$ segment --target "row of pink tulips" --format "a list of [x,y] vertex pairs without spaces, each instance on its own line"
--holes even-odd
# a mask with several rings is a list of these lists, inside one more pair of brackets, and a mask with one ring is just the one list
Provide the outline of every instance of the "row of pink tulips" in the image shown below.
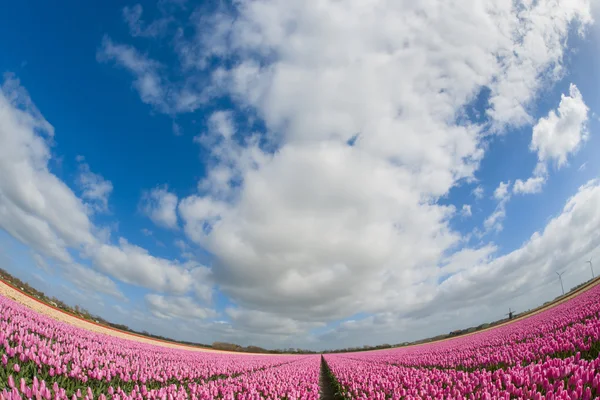
[[340,354],[325,356],[329,366],[348,398],[383,399],[449,398],[466,399],[507,399],[511,398],[546,399],[591,399],[600,396],[600,360],[597,355],[600,348],[600,286],[596,286],[573,299],[525,319],[500,327],[471,335],[423,345],[373,352]]
[[[213,399],[238,400],[280,399],[299,400],[319,400],[319,356],[307,356],[302,359],[280,366],[238,376],[201,383],[192,382],[179,385],[175,383],[158,388],[149,390],[145,385],[136,385],[130,392],[124,391],[121,387],[113,388],[112,386],[98,396],[98,400],[106,400],[108,396],[114,400],[167,399],[172,400],[193,399],[204,400]],[[80,387],[70,398],[65,389],[60,387],[56,381],[50,386],[34,377],[32,384],[28,385],[25,378],[21,378],[17,383],[10,374],[7,384],[7,388],[0,392],[0,398],[8,400],[13,399],[34,398],[40,400],[62,399],[69,400],[83,399],[88,400],[93,400],[95,396],[91,387],[87,387],[83,392]]]
[[[12,300],[0,297],[0,389],[0,400],[21,398],[83,400],[128,399],[319,399],[319,356],[265,356],[261,355],[204,353],[156,346],[99,334],[74,327],[38,314]],[[600,396],[600,285],[569,301],[521,321],[472,335],[424,345],[374,352],[327,355],[326,359],[346,398],[375,399],[424,399],[431,398],[484,399],[524,398],[543,399],[591,399]]]
[[339,355],[325,356],[330,368],[343,388],[346,397],[354,399],[521,399],[595,399],[600,393],[600,358],[590,361],[571,357],[564,359],[549,359],[542,362],[490,371],[483,368],[468,372],[460,370],[395,366],[389,364],[360,361]]
[[8,388],[1,396],[9,398],[19,397],[53,399],[89,398],[108,395],[118,399],[193,398],[203,399],[216,398],[233,399],[274,398],[303,399],[318,398],[319,359],[315,356],[275,356],[197,352],[151,345],[100,334],[74,327],[39,314],[9,299],[0,297],[0,388],[4,383]]

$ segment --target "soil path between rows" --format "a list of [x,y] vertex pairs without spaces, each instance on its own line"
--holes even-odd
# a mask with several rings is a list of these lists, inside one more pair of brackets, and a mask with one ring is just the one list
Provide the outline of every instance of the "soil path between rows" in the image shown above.
[[330,378],[326,372],[325,362],[323,356],[321,356],[320,379],[319,378],[320,394],[320,400],[333,400],[336,398],[334,389]]

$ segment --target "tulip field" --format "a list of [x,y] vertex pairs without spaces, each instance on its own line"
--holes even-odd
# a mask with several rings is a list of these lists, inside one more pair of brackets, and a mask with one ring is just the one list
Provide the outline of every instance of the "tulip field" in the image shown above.
[[516,322],[470,335],[422,345],[370,352],[326,354],[322,368],[320,355],[258,355],[202,352],[157,346],[91,332],[54,320],[4,297],[0,297],[0,399],[169,399],[320,399],[320,375],[328,376],[327,381],[337,393],[336,398],[361,399],[600,399],[600,286],[596,286],[568,301]]
[[275,356],[198,352],[161,347],[94,333],[59,322],[37,313],[9,299],[0,296],[0,352],[1,356],[0,381],[0,397],[7,399],[33,398],[38,399],[91,399],[95,398],[134,399],[212,399],[216,398],[229,399],[319,399],[319,356]]
[[568,301],[525,319],[486,331],[441,342],[383,351],[361,353],[328,355],[326,360],[339,385],[339,391],[347,398],[372,399],[424,399],[428,398],[455,399],[600,399],[600,285],[591,289]]

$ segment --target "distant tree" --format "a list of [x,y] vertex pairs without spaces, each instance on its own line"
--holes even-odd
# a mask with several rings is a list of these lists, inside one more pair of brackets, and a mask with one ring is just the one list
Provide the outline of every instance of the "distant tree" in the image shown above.
[[222,342],[214,342],[211,346],[215,349],[229,351],[238,351],[242,349],[242,347],[238,345],[230,343]]

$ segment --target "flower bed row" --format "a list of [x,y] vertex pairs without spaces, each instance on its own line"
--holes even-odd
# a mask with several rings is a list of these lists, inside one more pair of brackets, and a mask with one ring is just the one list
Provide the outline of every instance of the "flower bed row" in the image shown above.
[[[155,346],[91,332],[45,317],[11,300],[0,297],[0,400],[29,398],[42,399],[158,399],[319,399],[319,356],[276,356],[206,353]],[[569,301],[523,320],[477,334],[424,345],[373,352],[326,355],[324,369],[338,396],[350,399],[418,399],[425,398],[492,399],[527,398],[538,399],[590,399],[600,397],[600,286],[596,286]]]
[[222,398],[240,399],[269,398],[307,399],[318,398],[319,357],[315,356],[276,356],[208,353],[166,348],[104,335],[71,326],[39,314],[9,299],[0,296],[0,388],[5,388],[0,397],[13,398],[66,399],[87,399],[108,396],[118,399],[193,398],[201,399]]
[[373,352],[330,355],[325,357],[329,367],[341,385],[343,395],[348,398],[391,399],[437,398],[492,399],[526,398],[541,399],[592,399],[600,395],[600,286],[597,286],[566,302],[525,319],[497,328],[467,336],[424,345]]

